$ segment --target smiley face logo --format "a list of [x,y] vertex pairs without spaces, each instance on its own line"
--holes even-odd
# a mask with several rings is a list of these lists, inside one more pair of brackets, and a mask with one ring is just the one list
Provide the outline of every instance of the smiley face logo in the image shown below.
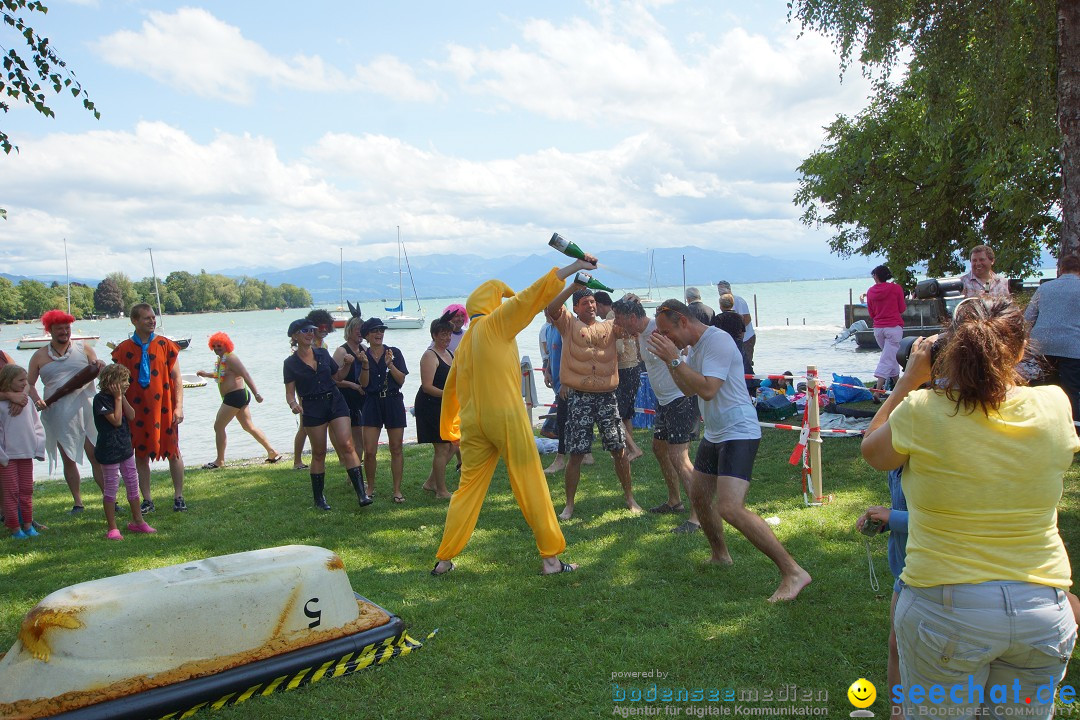
[[870,706],[876,699],[876,688],[872,683],[864,678],[859,678],[848,688],[848,699],[853,706],[860,709],[864,709]]

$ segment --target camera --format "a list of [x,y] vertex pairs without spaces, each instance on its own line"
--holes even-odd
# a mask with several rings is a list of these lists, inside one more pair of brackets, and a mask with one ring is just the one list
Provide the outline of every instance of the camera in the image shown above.
[[882,520],[871,518],[870,517],[860,530],[861,533],[867,536],[872,537],[880,533],[880,531],[884,524]]
[[[896,352],[896,359],[902,369],[906,370],[907,363],[914,343],[918,338],[918,336],[909,336],[901,339]],[[935,362],[939,353],[945,345],[947,341],[947,337],[943,334],[939,334],[931,346],[931,365]]]

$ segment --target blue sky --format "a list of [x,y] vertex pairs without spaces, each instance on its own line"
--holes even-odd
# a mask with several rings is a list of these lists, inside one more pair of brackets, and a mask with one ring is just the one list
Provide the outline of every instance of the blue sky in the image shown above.
[[[68,98],[53,98],[54,120],[16,104],[0,121],[21,152],[0,158],[0,201],[9,219],[0,223],[0,268],[15,274],[62,273],[62,240],[67,239],[73,274],[96,277],[120,268],[136,278],[150,274],[145,247],[153,247],[158,270],[289,267],[322,260],[375,258],[393,254],[397,225],[412,254],[466,252],[489,256],[536,252],[555,229],[591,251],[694,245],[720,250],[826,259],[828,233],[801,226],[792,200],[800,161],[822,143],[822,125],[862,108],[869,89],[856,68],[841,79],[836,55],[827,40],[787,24],[785,1],[658,0],[631,2],[255,2],[181,3],[141,0],[51,0],[48,16],[27,16],[69,63],[103,115],[99,122]],[[6,26],[0,30],[0,46],[16,46]]]

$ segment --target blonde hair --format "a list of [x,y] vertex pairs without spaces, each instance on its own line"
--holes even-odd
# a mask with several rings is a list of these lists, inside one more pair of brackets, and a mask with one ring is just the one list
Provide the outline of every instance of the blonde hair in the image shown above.
[[0,392],[10,392],[15,381],[21,376],[25,376],[28,372],[18,364],[10,363],[0,369]]
[[126,380],[130,380],[130,373],[127,367],[120,364],[115,363],[105,367],[101,372],[98,378],[98,386],[100,390],[105,390]]
[[725,293],[720,295],[719,301],[721,309],[725,311],[733,310],[734,306],[734,296],[730,293]]

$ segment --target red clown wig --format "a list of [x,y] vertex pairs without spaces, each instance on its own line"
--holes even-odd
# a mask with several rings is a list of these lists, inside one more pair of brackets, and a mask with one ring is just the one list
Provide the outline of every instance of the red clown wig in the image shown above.
[[50,310],[42,316],[41,321],[45,331],[49,333],[53,324],[71,324],[76,320],[72,315],[60,310]]
[[223,332],[218,332],[212,335],[211,335],[208,341],[208,346],[212,351],[215,344],[221,344],[225,349],[226,353],[231,353],[234,349],[234,345],[229,336]]

